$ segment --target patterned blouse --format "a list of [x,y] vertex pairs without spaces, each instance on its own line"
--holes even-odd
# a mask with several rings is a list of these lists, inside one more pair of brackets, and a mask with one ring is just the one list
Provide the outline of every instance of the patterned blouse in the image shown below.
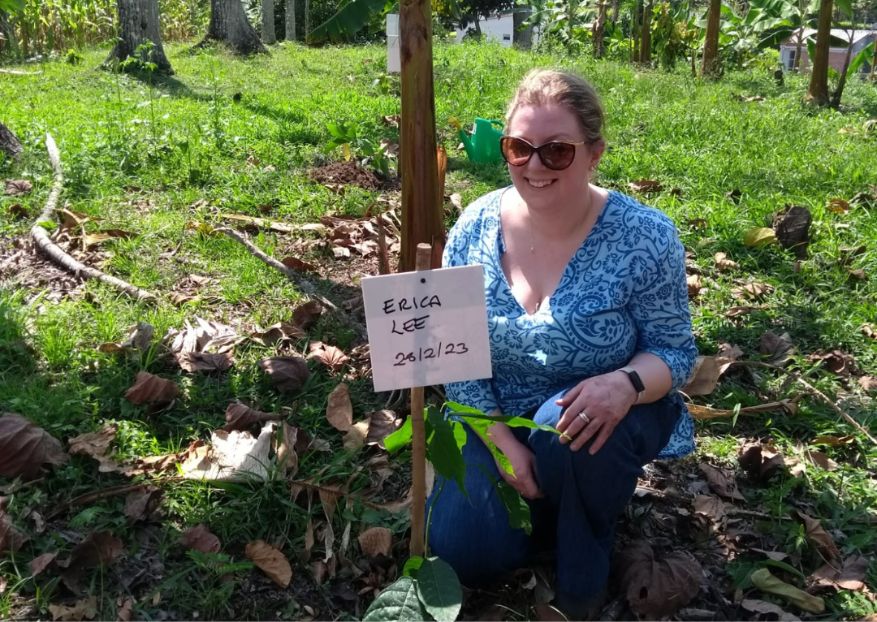
[[[697,353],[692,334],[684,262],[684,250],[671,220],[661,212],[613,190],[593,228],[566,267],[555,292],[535,313],[529,315],[514,297],[501,265],[504,248],[500,217],[501,189],[484,195],[468,207],[451,230],[444,254],[444,266],[483,264],[485,272],[485,286],[493,378],[447,384],[447,399],[490,412],[498,408],[506,415],[520,415],[535,409],[556,393],[586,377],[607,373],[626,365],[636,352],[649,352],[661,358],[671,370],[673,392],[683,386],[692,369]],[[677,397],[681,415],[675,430],[660,457],[680,457],[694,450],[693,423],[683,401]]]

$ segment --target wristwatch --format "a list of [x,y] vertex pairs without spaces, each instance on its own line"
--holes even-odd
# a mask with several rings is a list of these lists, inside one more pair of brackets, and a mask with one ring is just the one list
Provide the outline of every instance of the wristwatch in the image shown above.
[[618,370],[626,374],[637,393],[637,398],[641,397],[645,390],[645,386],[636,370],[631,367],[627,366]]

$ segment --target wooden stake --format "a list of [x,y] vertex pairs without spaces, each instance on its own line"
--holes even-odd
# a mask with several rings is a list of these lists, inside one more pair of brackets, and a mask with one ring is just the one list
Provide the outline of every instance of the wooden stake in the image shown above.
[[[425,505],[426,501],[425,488],[426,456],[424,410],[424,387],[413,387],[411,391],[412,449],[412,490],[410,556],[423,556],[425,549]],[[420,271],[430,269],[432,248],[430,244],[421,243],[417,245],[415,270]]]

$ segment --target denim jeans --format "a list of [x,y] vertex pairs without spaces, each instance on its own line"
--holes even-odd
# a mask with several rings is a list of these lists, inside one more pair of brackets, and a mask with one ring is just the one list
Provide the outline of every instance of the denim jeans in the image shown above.
[[[493,484],[500,477],[492,456],[478,436],[467,426],[468,439],[463,452],[467,467],[465,482],[468,497],[461,492],[455,482],[437,476],[433,492],[427,502],[429,520],[428,541],[431,553],[440,557],[453,567],[464,584],[474,586],[492,581],[517,568],[524,566],[539,548],[553,547],[556,554],[556,594],[560,600],[584,602],[600,593],[607,584],[616,521],[634,491],[642,466],[654,459],[669,439],[681,409],[681,398],[674,393],[654,403],[636,406],[625,416],[596,456],[588,454],[589,443],[576,453],[560,443],[558,435],[537,430],[515,429],[516,436],[530,447],[535,456],[537,481],[545,497],[531,502],[533,536],[509,526],[508,515]],[[554,403],[565,392],[560,392],[545,402],[532,417],[537,422],[555,427],[562,409]]]

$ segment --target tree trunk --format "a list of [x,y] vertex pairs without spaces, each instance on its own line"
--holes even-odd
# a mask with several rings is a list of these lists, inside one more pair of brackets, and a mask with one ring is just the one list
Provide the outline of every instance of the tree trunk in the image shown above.
[[717,77],[719,73],[720,69],[718,57],[718,43],[720,23],[721,0],[710,0],[707,28],[705,38],[703,58],[701,70],[701,75],[705,77]]
[[601,58],[604,54],[604,41],[605,25],[607,17],[607,4],[606,0],[598,0],[598,14],[593,29],[593,54],[595,58]]
[[801,56],[803,49],[803,37],[804,27],[803,24],[797,35],[796,48],[796,53],[795,58],[792,69],[795,71],[800,71],[801,63]]
[[7,13],[4,11],[0,10],[0,52],[8,48],[16,56],[18,51],[18,46],[14,30],[9,21]]
[[612,0],[612,4],[609,21],[614,27],[617,22],[619,16],[620,6],[620,0]]
[[846,81],[853,48],[852,41],[855,30],[855,22],[853,22],[853,30],[846,30],[848,36],[849,42],[845,56],[843,67],[839,77],[838,84],[831,97],[831,106],[835,108],[839,108],[842,95]]
[[875,40],[874,45],[874,54],[872,60],[869,77],[871,81],[877,79],[877,40]]
[[16,158],[23,152],[23,148],[20,142],[13,132],[0,122],[0,150],[11,158]]
[[[114,61],[123,61],[129,57],[137,58],[144,63],[150,62],[156,65],[156,72],[169,75],[174,73],[164,52],[161,40],[158,4],[158,0],[117,0],[117,4],[119,19],[119,36],[116,44],[107,59],[107,63]],[[148,44],[138,50],[138,46],[151,41],[151,50]]]
[[651,64],[651,39],[650,37],[651,19],[653,8],[651,0],[646,5],[644,9],[641,32],[640,45],[640,62],[644,64]]
[[532,48],[532,38],[533,30],[532,25],[524,26],[525,23],[529,18],[532,12],[531,7],[521,6],[515,6],[513,14],[513,39],[514,45],[520,49],[528,50]]
[[262,31],[262,40],[266,45],[270,45],[276,43],[275,24],[275,17],[274,0],[262,0],[262,17],[261,21]]
[[293,41],[297,40],[296,29],[296,18],[295,11],[296,7],[295,0],[286,0],[285,13],[285,39],[288,41]]
[[231,48],[235,53],[247,55],[259,52],[267,52],[254,29],[247,20],[243,7],[240,0],[211,0],[211,15],[207,34],[201,44],[202,45],[211,40],[222,42]]
[[828,81],[828,68],[829,42],[832,14],[833,0],[822,0],[819,13],[816,46],[814,57],[811,61],[812,65],[810,81],[806,100],[820,106],[829,104]]
[[639,58],[639,37],[641,33],[641,22],[642,0],[637,0],[633,6],[633,10],[631,30],[632,47],[631,54],[631,62],[634,63],[638,62]]
[[434,261],[432,267],[438,267],[445,238],[442,205],[438,199],[438,172],[436,150],[431,11],[429,0],[400,0],[401,111],[399,168],[402,182],[402,228],[399,271],[414,270],[418,243],[432,244]]
[[308,41],[310,34],[310,0],[304,0],[304,23],[305,35],[304,37],[305,41]]

